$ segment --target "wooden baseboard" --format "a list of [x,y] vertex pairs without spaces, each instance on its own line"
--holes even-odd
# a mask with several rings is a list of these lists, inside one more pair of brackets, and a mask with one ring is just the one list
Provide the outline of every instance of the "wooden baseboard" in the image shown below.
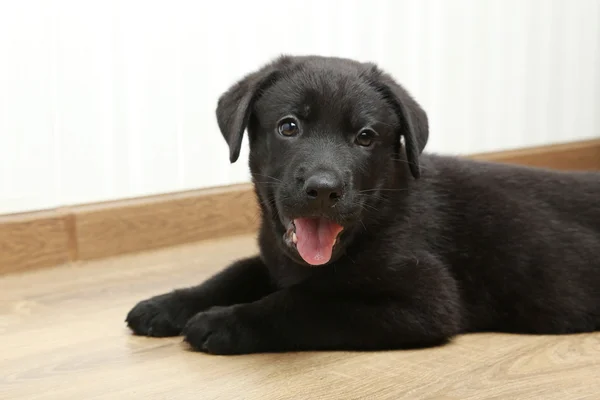
[[490,153],[486,153],[469,156],[470,158],[489,161],[524,165],[534,167],[540,167],[564,170],[600,170],[600,138],[590,140],[551,145]]
[[[217,188],[72,207],[50,211],[18,215],[0,216],[0,274],[50,266],[82,260],[89,260],[154,249],[232,235],[256,232],[258,224],[258,210],[253,191],[249,184]],[[502,152],[473,155],[468,158],[567,170],[600,170],[600,139]]]
[[255,231],[258,225],[258,209],[254,194],[250,185],[237,185],[227,187],[158,196],[150,199],[139,199],[109,204],[79,207],[72,209],[76,222],[78,259],[86,260],[163,247]]
[[66,214],[58,210],[54,211],[43,212],[12,216],[0,217],[0,274],[4,273],[62,264],[72,260],[70,251],[72,245],[69,241],[70,235],[68,231]]

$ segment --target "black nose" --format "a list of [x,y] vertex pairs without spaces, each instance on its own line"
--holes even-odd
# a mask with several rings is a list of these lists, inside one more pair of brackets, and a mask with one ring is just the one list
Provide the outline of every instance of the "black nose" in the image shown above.
[[340,199],[343,194],[343,181],[335,174],[331,172],[320,172],[312,175],[305,181],[304,188],[307,196],[310,201],[318,203],[323,207],[328,207],[332,206]]

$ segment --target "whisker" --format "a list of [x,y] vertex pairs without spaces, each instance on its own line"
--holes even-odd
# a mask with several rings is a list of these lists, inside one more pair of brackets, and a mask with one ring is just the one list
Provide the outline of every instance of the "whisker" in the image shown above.
[[374,211],[375,212],[379,212],[380,210],[373,206],[366,204],[362,204],[363,209],[368,210]]
[[365,203],[359,202],[355,202],[357,203],[353,203],[352,206],[357,206],[361,208],[363,210],[370,211],[379,212],[380,210],[373,206]]
[[256,173],[255,175],[257,176],[261,176],[265,178],[271,179],[277,182],[283,183],[283,181],[279,179],[269,175]]
[[278,186],[282,184],[278,182],[266,181],[254,181],[254,183],[257,183],[273,187],[277,187]]
[[393,192],[407,191],[408,189],[403,188],[401,189],[394,189],[388,188],[390,189],[384,188],[380,189],[372,189],[362,190],[357,193],[361,193],[360,194],[366,193],[382,191]]
[[361,220],[363,219],[359,219],[359,221],[363,227],[366,232],[367,230],[367,229],[363,221]]

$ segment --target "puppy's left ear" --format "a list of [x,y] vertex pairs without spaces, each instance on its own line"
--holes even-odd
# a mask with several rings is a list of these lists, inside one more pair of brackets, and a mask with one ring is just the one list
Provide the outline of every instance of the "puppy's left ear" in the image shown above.
[[394,110],[399,119],[401,127],[400,135],[404,137],[405,141],[407,157],[411,173],[415,179],[420,177],[419,157],[427,143],[429,134],[428,119],[426,112],[421,107],[404,88],[400,85],[389,75],[380,70],[375,66],[371,64],[370,71],[370,79],[371,83],[385,98]]
[[230,153],[230,163],[236,162],[239,157],[244,132],[248,126],[254,104],[258,99],[263,91],[265,90],[276,81],[282,68],[289,60],[285,57],[281,57],[269,64],[264,66],[257,71],[246,76],[237,82],[224,93],[219,98],[216,110],[216,115],[219,128],[229,147]]

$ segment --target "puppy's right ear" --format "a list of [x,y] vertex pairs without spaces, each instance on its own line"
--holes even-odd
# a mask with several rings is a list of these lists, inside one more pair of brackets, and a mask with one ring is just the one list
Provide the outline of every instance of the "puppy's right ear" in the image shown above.
[[263,91],[265,90],[277,80],[284,65],[290,61],[285,56],[280,58],[256,71],[246,76],[237,82],[224,93],[220,96],[216,110],[216,115],[219,128],[229,147],[230,153],[230,163],[236,162],[239,157],[244,132],[248,125],[254,104],[258,99]]

